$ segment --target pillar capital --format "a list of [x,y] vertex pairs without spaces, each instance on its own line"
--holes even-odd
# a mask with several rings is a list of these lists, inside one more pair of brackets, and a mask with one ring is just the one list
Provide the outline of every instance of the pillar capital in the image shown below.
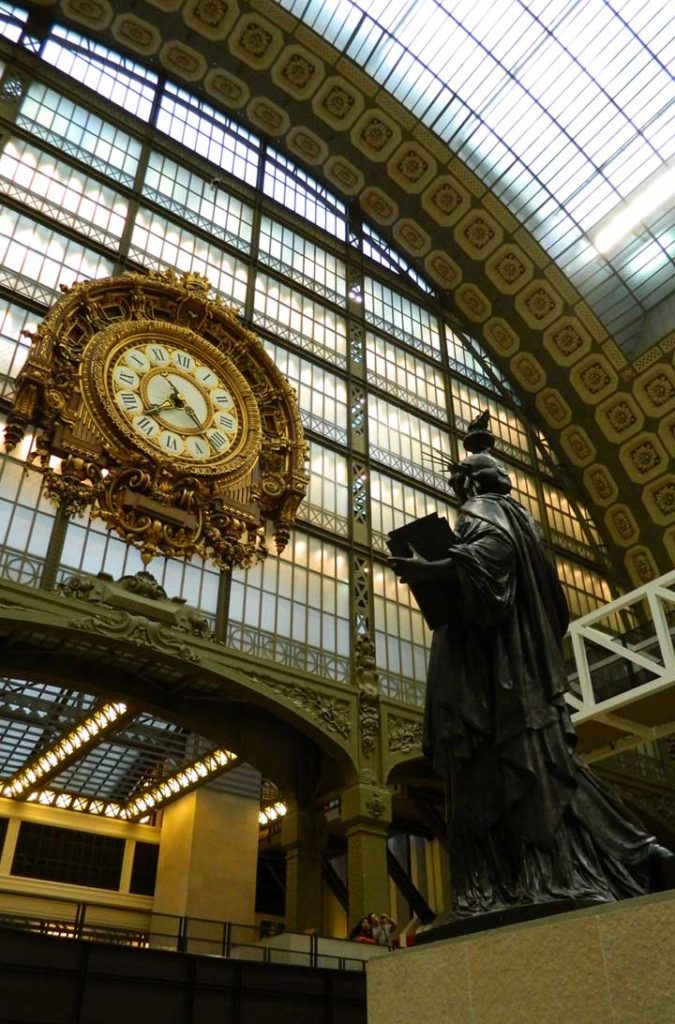
[[386,787],[368,782],[360,782],[342,791],[341,798],[341,817],[343,826],[348,833],[357,827],[361,829],[366,828],[373,831],[386,832],[392,818],[392,795],[390,790]]

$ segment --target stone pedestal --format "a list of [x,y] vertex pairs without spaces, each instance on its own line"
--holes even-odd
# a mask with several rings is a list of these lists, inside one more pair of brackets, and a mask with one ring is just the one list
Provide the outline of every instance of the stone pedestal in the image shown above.
[[477,1024],[672,1024],[675,1019],[675,891],[662,893],[586,909],[403,950],[368,964],[368,1024]]

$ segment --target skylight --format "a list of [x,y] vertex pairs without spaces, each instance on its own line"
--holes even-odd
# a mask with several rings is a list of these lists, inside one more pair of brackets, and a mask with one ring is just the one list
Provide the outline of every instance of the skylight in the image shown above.
[[[674,82],[675,39],[671,5],[665,0],[584,0],[583,4],[560,0],[402,0],[280,0],[285,7],[358,64],[438,136],[496,193],[564,270],[626,350],[633,354],[654,340],[641,336],[646,313],[664,298],[664,274],[670,290],[675,289],[675,267],[668,249],[674,241],[661,222],[675,217],[675,196],[650,213],[643,210],[635,226],[643,243],[655,242],[659,257],[647,263],[643,274],[624,274],[622,239],[605,255],[600,255],[592,239],[613,213],[620,214],[634,192],[664,169],[675,155]],[[604,302],[609,289],[614,302]]]

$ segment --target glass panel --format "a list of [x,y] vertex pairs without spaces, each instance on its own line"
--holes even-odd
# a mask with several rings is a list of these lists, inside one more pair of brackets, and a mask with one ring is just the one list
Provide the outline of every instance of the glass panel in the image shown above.
[[25,361],[32,340],[23,333],[36,331],[41,318],[12,303],[0,301],[0,397],[11,398],[14,392],[14,382]]
[[611,601],[612,597],[611,591],[607,583],[599,574],[575,564],[561,557],[556,557],[556,565],[558,576],[563,586],[572,618],[580,617]]
[[265,163],[263,191],[287,209],[306,219],[311,223],[342,240],[346,239],[347,230],[346,205],[298,167],[279,153],[268,148],[268,157]]
[[[43,494],[43,479],[41,473],[25,462],[32,444],[32,435],[28,435],[11,455],[0,455],[0,575],[16,582],[37,586],[39,582],[55,515],[55,508]],[[5,418],[0,416],[0,432],[4,432]]]
[[132,234],[130,249],[131,258],[144,265],[158,270],[172,268],[182,272],[192,271],[207,277],[213,288],[243,311],[245,302],[248,270],[244,263],[220,249],[165,218],[141,208],[138,212]]
[[271,277],[259,272],[256,278],[254,305],[254,324],[269,329],[283,338],[340,366],[346,366],[346,324],[344,318]]
[[43,59],[80,83],[97,92],[109,102],[119,106],[146,123],[150,121],[157,80],[157,75],[126,57],[71,30],[56,26],[43,48]]
[[470,346],[467,341],[446,325],[446,343],[450,368],[459,374],[490,390],[512,390],[499,368],[487,356],[482,350],[480,345],[472,338]]
[[364,306],[366,320],[375,326],[383,329],[387,332],[438,359],[440,349],[440,334],[437,320],[426,310],[372,278],[364,278]]
[[389,246],[387,242],[383,239],[371,228],[367,224],[363,224],[362,248],[365,256],[398,274],[402,272],[412,279],[419,288],[428,293],[433,293],[434,289],[410,265],[403,257]]
[[246,131],[225,115],[173,85],[168,84],[161,99],[157,122],[158,129],[194,153],[210,161],[218,167],[254,186],[257,180],[260,144],[257,138]]
[[78,280],[110,276],[115,264],[45,225],[38,224],[6,207],[0,213],[0,284],[49,307],[60,297],[59,284],[70,286]]
[[349,474],[347,458],[312,441],[310,442],[309,483],[307,495],[299,509],[299,518],[323,528],[335,534],[347,535],[349,531]]
[[288,545],[280,557],[270,555],[261,565],[232,577],[228,643],[249,653],[341,682],[347,682],[349,663],[349,592],[347,551],[295,530]]
[[160,153],[152,152],[149,157],[142,194],[171,212],[210,233],[216,238],[245,252],[249,252],[252,234],[253,209],[206,179],[182,166]]
[[128,204],[118,193],[62,162],[28,144],[17,139],[8,139],[0,157],[0,192],[57,221],[60,226],[68,227],[103,245],[118,248],[125,226]]
[[[436,512],[439,516],[446,517],[452,526],[456,519],[456,509],[448,504],[439,496],[431,495],[373,469],[370,478],[370,503],[373,538],[373,546],[378,550],[389,553],[386,541],[389,532],[411,521]],[[448,489],[448,500],[451,495]]]
[[571,504],[563,491],[544,482],[543,489],[545,510],[552,537],[556,544],[593,561],[598,560],[601,544],[600,537],[585,507],[579,503],[578,510]]
[[15,5],[4,3],[0,3],[0,35],[12,42],[18,42],[21,37],[23,26],[27,20],[29,14],[25,10]]
[[447,417],[447,410],[444,377],[441,371],[372,332],[368,331],[366,335],[366,358],[369,382],[402,400],[444,421]]
[[348,440],[347,384],[344,380],[331,372],[265,339],[262,343],[278,368],[295,390],[304,427],[346,445]]
[[140,143],[131,136],[42,84],[32,82],[21,105],[17,120],[18,126],[61,150],[84,164],[129,187],[133,187],[136,169],[141,150]]
[[453,379],[451,383],[451,390],[456,426],[464,434],[472,420],[487,408],[490,413],[490,426],[497,440],[495,449],[523,461],[531,462],[526,428],[520,419],[510,410],[489,397],[474,390],[463,383]]
[[[550,256],[564,266],[564,250],[592,230],[607,213],[675,156],[675,133],[671,112],[674,99],[672,24],[667,3],[622,2],[617,8],[598,0],[574,3],[510,0],[497,4],[457,0],[445,5],[433,0],[337,4],[335,0],[281,0],[282,5],[311,26],[348,58],[352,59],[439,137],[500,196],[521,221],[546,224],[539,237]],[[638,298],[632,298],[636,319],[618,336],[627,353],[634,354],[650,342],[641,338]],[[671,268],[671,282],[675,284],[675,268],[664,258],[661,266]],[[585,295],[583,281],[575,282]]]
[[373,459],[440,490],[446,487],[443,467],[444,456],[451,457],[448,433],[412,414],[409,410],[400,408],[372,394],[368,401],[368,421],[370,452]]
[[289,228],[262,215],[259,239],[259,255],[260,261],[336,303],[345,307],[347,284],[345,263],[329,252],[304,238]]
[[537,522],[541,523],[543,519],[535,478],[529,474],[510,466],[503,466],[509,476],[512,485],[511,496],[526,508]]
[[376,565],[373,572],[374,622],[377,664],[380,671],[380,692],[393,699],[419,705],[423,705],[426,686],[427,663],[431,639],[431,634],[408,587],[398,582],[392,571],[387,567]]

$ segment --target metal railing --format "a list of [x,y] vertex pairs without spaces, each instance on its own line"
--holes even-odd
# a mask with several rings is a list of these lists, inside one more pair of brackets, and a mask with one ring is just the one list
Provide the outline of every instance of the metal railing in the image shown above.
[[157,913],[153,911],[90,901],[79,901],[62,897],[0,889],[0,927],[14,929],[57,938],[85,940],[135,948],[212,956],[263,963],[288,964],[344,970],[365,970],[364,949],[346,940],[326,938],[317,935],[286,932],[278,923],[272,921],[249,925],[226,921]]
[[675,696],[675,570],[572,622],[569,629],[574,659],[567,699],[573,710],[572,718],[577,726],[592,719],[604,722],[626,733],[646,740],[655,739],[675,731],[675,699],[671,720],[661,720],[658,724],[643,725],[631,715],[631,706],[635,707],[639,702],[671,690]]

